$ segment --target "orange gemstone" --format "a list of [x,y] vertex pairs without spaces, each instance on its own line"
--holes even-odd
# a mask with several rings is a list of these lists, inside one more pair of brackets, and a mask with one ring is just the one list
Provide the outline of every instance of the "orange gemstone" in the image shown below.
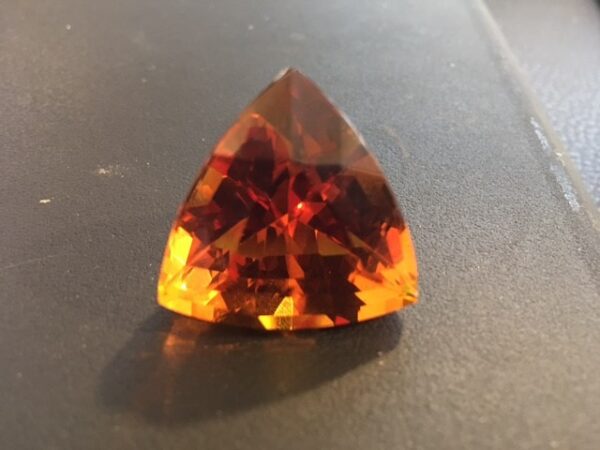
[[417,301],[417,267],[410,233],[381,170],[361,138],[341,113],[323,94],[314,83],[296,70],[291,69],[282,74],[250,105],[217,145],[179,211],[168,239],[158,284],[158,301],[165,308],[202,320],[268,329],[326,328],[363,321],[390,313]]

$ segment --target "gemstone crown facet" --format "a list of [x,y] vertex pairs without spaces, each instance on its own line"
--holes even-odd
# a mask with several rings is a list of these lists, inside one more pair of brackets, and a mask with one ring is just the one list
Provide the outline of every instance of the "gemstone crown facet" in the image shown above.
[[297,70],[287,69],[251,103],[218,143],[179,210],[169,236],[159,276],[158,301],[164,308],[202,320],[273,330],[334,327],[367,320],[393,312],[416,302],[418,297],[416,260],[410,233],[381,170],[360,136],[341,112],[331,103],[314,83]]

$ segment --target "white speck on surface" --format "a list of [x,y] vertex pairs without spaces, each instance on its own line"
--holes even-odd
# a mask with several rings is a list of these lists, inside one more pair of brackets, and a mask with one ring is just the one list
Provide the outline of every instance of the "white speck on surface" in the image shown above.
[[554,440],[552,440],[552,442],[551,440],[549,444],[550,446],[550,447],[554,449],[559,447],[559,442]]
[[148,71],[155,71],[157,68],[158,67],[154,64],[150,64],[147,68]]
[[94,172],[95,175],[100,176],[109,177],[113,177],[118,176],[116,177],[124,178],[125,168],[117,164],[113,165],[112,164],[105,167],[98,167]]
[[147,78],[143,77],[142,76],[141,81],[142,83],[146,83],[148,81]]
[[71,30],[72,27],[71,24],[67,24],[66,23],[65,28],[67,31]]
[[451,68],[455,68],[456,66],[457,65],[453,62],[450,62],[449,65]]
[[39,202],[41,204],[47,204],[51,202],[51,198],[46,198],[44,199],[40,199]]
[[249,24],[247,28],[248,28],[249,32],[250,31],[254,30],[254,26],[253,24]]
[[17,378],[21,379],[23,376],[24,375],[20,372],[17,372],[16,375]]
[[[580,205],[573,187],[563,166],[559,163],[551,162],[550,168],[561,188],[564,196],[572,209],[577,212],[580,208]],[[555,156],[559,158],[559,162],[562,154],[553,152],[552,146],[544,133],[543,129],[534,117],[530,117],[530,122],[544,152],[552,158]]]

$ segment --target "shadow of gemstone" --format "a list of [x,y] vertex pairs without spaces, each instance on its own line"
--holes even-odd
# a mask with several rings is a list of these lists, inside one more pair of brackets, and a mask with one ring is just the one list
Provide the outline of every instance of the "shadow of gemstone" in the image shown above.
[[98,392],[99,402],[111,410],[131,412],[151,422],[168,426],[212,419],[278,400],[319,386],[393,349],[399,342],[402,328],[400,318],[395,314],[355,326],[333,329],[282,334],[276,333],[267,334],[256,331],[208,324],[159,310],[146,320],[132,338],[103,371]]

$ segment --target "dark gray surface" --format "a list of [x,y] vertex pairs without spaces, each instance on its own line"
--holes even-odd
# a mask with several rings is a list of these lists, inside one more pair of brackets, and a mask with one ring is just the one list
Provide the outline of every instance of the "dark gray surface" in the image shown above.
[[580,172],[586,187],[593,196],[597,206],[600,207],[600,2],[596,0],[487,0],[494,16],[519,60],[521,67],[530,79],[536,94],[541,101],[573,161]]
[[[600,328],[599,243],[589,217],[538,128],[521,89],[512,83],[509,69],[476,5],[461,1],[347,2],[338,1],[174,2],[140,0],[89,2],[71,1],[9,2],[2,2],[0,46],[0,215],[1,219],[0,294],[0,434],[3,448],[146,448],[432,449],[531,448],[597,449],[600,437]],[[292,64],[306,71],[352,117],[384,166],[415,235],[421,273],[422,303],[398,316],[346,329],[277,336],[210,327],[160,311],[155,302],[156,274],[171,218],[206,153],[244,105],[284,66]]]

